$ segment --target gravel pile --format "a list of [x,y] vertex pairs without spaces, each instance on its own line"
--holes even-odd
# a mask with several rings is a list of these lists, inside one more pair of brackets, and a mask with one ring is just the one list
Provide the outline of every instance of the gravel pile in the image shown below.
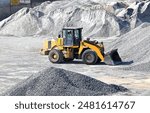
[[148,0],[143,1],[137,0],[132,0],[132,2],[129,0],[75,0],[63,0],[59,1],[56,1],[52,2],[48,1],[43,3],[40,5],[33,8],[24,8],[20,10],[6,19],[0,22],[0,35],[26,36],[41,35],[45,35],[53,37],[57,37],[63,27],[83,27],[83,36],[86,37],[109,37],[119,35],[121,35],[135,28],[140,25],[144,22],[150,22],[150,1]]
[[14,87],[8,91],[4,94],[2,95],[13,96],[87,96],[106,95],[112,95],[113,93],[129,91],[126,88],[112,84],[109,85],[105,83],[89,77],[84,75],[68,71],[65,70],[52,67],[47,69],[46,69],[30,77],[26,80],[19,84],[18,84]]
[[117,14],[117,17],[120,17],[126,20],[130,23],[130,29],[133,29],[145,22],[150,22],[150,12],[149,14],[150,10],[150,1],[148,0],[143,1],[137,0],[137,2],[133,2],[132,4],[128,4],[130,5],[126,8],[125,8]]
[[46,2],[45,2],[38,6],[33,8],[24,8],[12,15],[6,19],[0,22],[0,35],[6,35],[21,36],[42,35],[46,35],[54,37],[58,36],[58,35],[60,31],[64,26],[73,27],[83,27],[83,34],[85,37],[90,36],[101,37],[105,37],[117,35],[121,35],[122,29],[128,28],[128,23],[124,22],[124,20],[120,19],[113,14],[109,9],[113,9],[113,6],[107,7],[107,3],[104,3],[109,0],[92,0],[62,0],[64,1]]
[[134,62],[123,69],[125,69],[138,71],[142,71],[149,72],[150,70],[150,31],[150,24],[148,23],[144,23],[135,29],[124,35],[120,37],[109,45],[109,49],[116,48],[118,48],[118,51],[121,56],[121,58],[124,60],[122,61],[128,62],[132,61]]

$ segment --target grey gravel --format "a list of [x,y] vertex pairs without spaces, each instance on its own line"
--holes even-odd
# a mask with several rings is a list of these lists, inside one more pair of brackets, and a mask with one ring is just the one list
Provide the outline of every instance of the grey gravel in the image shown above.
[[113,6],[109,5],[108,4],[106,8],[106,3],[100,2],[96,2],[89,0],[62,0],[64,1],[59,1],[51,2],[47,1],[36,7],[32,8],[24,8],[0,22],[0,35],[4,35],[6,36],[10,35],[15,36],[35,36],[39,35],[41,36],[46,35],[50,37],[57,37],[63,27],[83,27],[83,36],[86,37],[107,37],[117,35],[119,35],[123,33],[129,29],[129,23],[119,18],[114,14],[109,11],[110,7],[113,8]]
[[123,69],[138,71],[141,71],[150,72],[150,31],[150,24],[148,23],[144,23],[138,27],[137,28],[122,36],[117,39],[111,43],[110,44],[108,48],[110,49],[114,48],[118,48],[118,51],[122,58],[124,62],[134,62],[130,65],[124,66]]
[[111,84],[110,85],[100,81],[87,76],[62,69],[51,67],[33,75],[24,81],[18,84],[14,87],[2,95],[9,96],[89,96],[108,95],[112,95],[113,93],[129,91],[125,88],[124,87]]

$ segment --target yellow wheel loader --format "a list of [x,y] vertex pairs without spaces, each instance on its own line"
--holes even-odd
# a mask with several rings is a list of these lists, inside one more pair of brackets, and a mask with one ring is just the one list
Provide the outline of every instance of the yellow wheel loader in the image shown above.
[[63,28],[62,31],[61,35],[58,36],[57,40],[51,39],[53,40],[45,40],[43,46],[43,47],[41,50],[41,54],[48,55],[50,62],[55,63],[59,63],[72,61],[75,59],[82,59],[82,61],[86,64],[96,64],[98,61],[103,62],[108,65],[115,65],[122,62],[122,61],[117,51],[117,49],[111,51],[105,54],[104,50],[104,46],[102,42],[100,43],[97,41],[92,41],[88,38],[87,40],[82,40],[82,28],[74,28],[66,27],[68,28]]

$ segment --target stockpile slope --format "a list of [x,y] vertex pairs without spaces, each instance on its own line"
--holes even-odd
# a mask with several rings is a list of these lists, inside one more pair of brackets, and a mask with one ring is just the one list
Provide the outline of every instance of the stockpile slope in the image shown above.
[[133,29],[145,22],[148,22],[149,24],[150,20],[150,12],[149,14],[150,10],[150,2],[149,0],[141,1],[143,0],[135,2],[134,2],[130,4],[129,5],[127,8],[125,8],[117,14],[117,17],[123,18],[124,19],[130,23],[130,29]]
[[107,3],[104,2],[105,0],[102,2],[87,0],[82,0],[84,1],[78,0],[63,0],[65,1],[45,2],[37,7],[31,8],[24,8],[12,15],[6,19],[0,22],[0,35],[8,35],[21,36],[42,35],[47,35],[55,37],[59,34],[60,30],[65,26],[78,27],[83,27],[83,34],[85,37],[89,36],[102,37],[106,37],[116,35],[120,35],[121,33],[125,31],[129,28],[129,24],[123,20],[116,17],[114,13],[113,13],[108,9],[110,9],[114,6],[110,4],[110,7],[106,7]]
[[26,80],[19,84],[18,84],[14,87],[5,93],[4,95],[15,96],[88,96],[93,95],[91,96],[102,95],[111,95],[114,93],[127,91],[127,89],[121,86],[119,86],[112,84],[109,85],[105,83],[89,77],[81,74],[68,71],[65,70],[52,67],[47,69],[46,69],[32,76]]
[[133,61],[133,63],[129,66],[124,69],[128,69],[138,71],[145,71],[149,72],[150,70],[150,31],[150,24],[148,23],[144,23],[135,29],[124,35],[118,38],[118,39],[111,43],[108,48],[110,49],[114,48],[118,48],[119,53],[124,61],[126,62]]
[[42,35],[46,35],[54,37],[58,36],[58,35],[63,27],[83,27],[83,36],[86,37],[108,37],[116,35],[121,35],[135,28],[145,22],[150,22],[150,2],[149,0],[145,1],[139,1],[133,0],[132,2],[128,1],[116,0],[111,1],[107,0],[62,0],[64,1],[45,2],[42,4],[36,7],[32,8],[24,8],[12,15],[6,19],[0,22],[0,35],[4,35],[25,36]]

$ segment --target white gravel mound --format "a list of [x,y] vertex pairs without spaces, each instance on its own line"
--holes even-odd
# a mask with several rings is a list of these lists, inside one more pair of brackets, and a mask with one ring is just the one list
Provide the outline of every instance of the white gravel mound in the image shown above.
[[150,31],[150,24],[148,23],[144,23],[135,29],[124,35],[120,37],[111,44],[109,48],[111,49],[114,48],[118,48],[118,51],[121,56],[121,58],[125,61],[133,61],[133,64],[124,69],[129,69],[139,71],[150,71]]
[[126,88],[112,84],[109,85],[105,83],[89,77],[84,75],[68,71],[65,70],[52,67],[47,69],[46,69],[36,74],[35,74],[26,80],[19,84],[18,84],[14,87],[5,93],[4,95],[11,96],[87,96],[106,95],[112,95],[113,93],[129,91]]
[[53,37],[57,37],[60,31],[64,26],[73,27],[83,27],[83,36],[88,37],[109,37],[111,36],[124,34],[130,30],[135,28],[144,22],[150,22],[150,1],[134,0],[129,1],[125,0],[70,0],[62,0],[64,1],[45,2],[42,4],[36,7],[32,8],[24,8],[12,15],[6,19],[0,22],[0,35],[26,36],[41,35],[47,35]]
[[138,0],[140,1],[134,2],[131,4],[125,9],[124,9],[117,14],[117,17],[122,17],[122,18],[127,20],[130,24],[130,28],[133,29],[145,22],[150,22],[150,1],[148,0],[142,1]]
[[83,35],[85,36],[106,37],[116,35],[120,35],[125,30],[121,30],[129,27],[127,23],[115,16],[109,9],[109,8],[114,6],[107,7],[106,8],[107,4],[103,2],[97,2],[89,0],[82,0],[84,1],[78,0],[70,0],[72,1],[64,0],[66,1],[45,2],[39,6],[38,6],[34,8],[24,8],[19,11],[6,19],[0,22],[0,35],[9,35],[20,36],[41,35],[52,35],[50,36],[56,37],[62,28],[65,26],[83,27],[84,28]]

